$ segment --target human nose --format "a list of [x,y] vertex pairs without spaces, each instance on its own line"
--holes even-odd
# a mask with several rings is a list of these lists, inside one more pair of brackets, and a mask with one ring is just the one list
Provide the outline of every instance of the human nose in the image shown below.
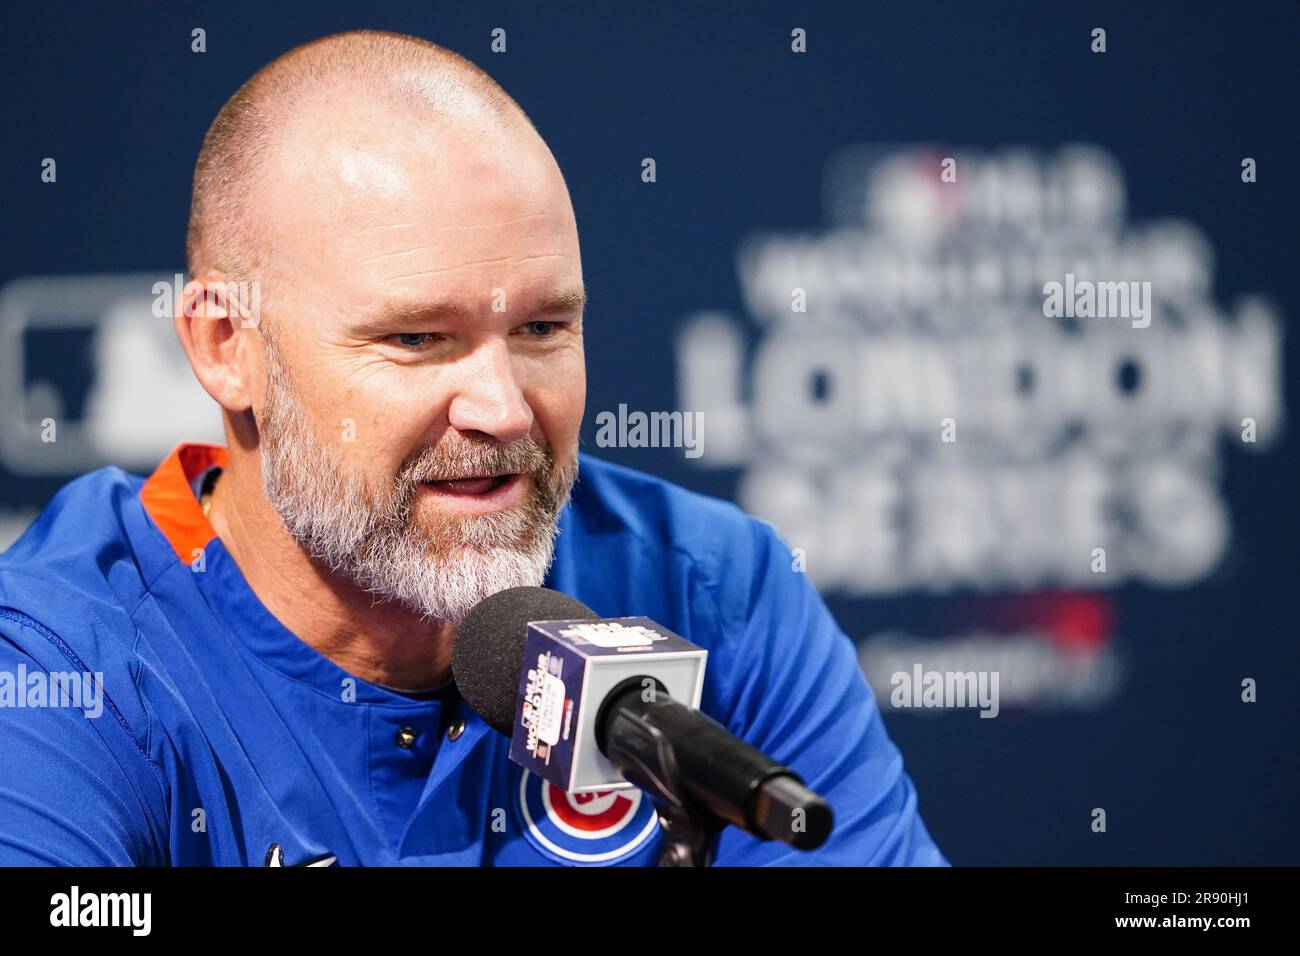
[[476,349],[465,361],[459,371],[463,377],[449,406],[449,424],[461,432],[477,431],[490,435],[504,444],[527,436],[531,431],[534,415],[514,375],[512,357],[505,343],[490,343]]

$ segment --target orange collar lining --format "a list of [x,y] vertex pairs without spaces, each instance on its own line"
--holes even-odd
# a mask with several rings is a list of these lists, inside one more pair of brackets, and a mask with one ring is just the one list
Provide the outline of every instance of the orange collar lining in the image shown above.
[[230,454],[225,446],[207,443],[187,442],[179,444],[147,479],[140,492],[140,497],[145,510],[173,547],[181,561],[188,564],[197,557],[196,552],[205,547],[216,535],[193,492],[192,483],[205,469],[214,465],[226,467]]

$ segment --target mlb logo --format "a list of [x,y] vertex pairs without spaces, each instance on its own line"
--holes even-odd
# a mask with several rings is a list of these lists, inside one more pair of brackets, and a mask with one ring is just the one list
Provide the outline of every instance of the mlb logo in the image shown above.
[[36,276],[17,278],[0,287],[0,471],[29,476],[69,476],[109,463],[136,470],[151,470],[182,439],[225,442],[216,405],[196,381],[172,326],[171,312],[180,276],[173,273]]

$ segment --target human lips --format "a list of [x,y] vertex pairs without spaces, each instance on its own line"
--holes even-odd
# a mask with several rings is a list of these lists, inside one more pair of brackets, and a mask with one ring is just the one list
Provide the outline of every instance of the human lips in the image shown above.
[[522,496],[525,476],[517,473],[490,475],[469,475],[451,479],[424,481],[420,483],[421,488],[447,503],[472,511],[500,510],[513,504]]
[[468,476],[461,478],[428,482],[443,490],[461,494],[479,495],[496,489],[514,476],[507,474],[502,475]]

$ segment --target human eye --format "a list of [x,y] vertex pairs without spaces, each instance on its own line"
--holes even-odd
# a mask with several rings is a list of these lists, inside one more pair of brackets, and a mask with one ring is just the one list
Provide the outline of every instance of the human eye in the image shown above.
[[389,341],[406,351],[422,351],[442,338],[438,333],[420,332],[405,332],[403,333],[396,333],[385,337],[385,341]]
[[542,339],[554,337],[554,333],[566,323],[555,321],[550,321],[538,320],[524,324],[522,328],[528,336]]

